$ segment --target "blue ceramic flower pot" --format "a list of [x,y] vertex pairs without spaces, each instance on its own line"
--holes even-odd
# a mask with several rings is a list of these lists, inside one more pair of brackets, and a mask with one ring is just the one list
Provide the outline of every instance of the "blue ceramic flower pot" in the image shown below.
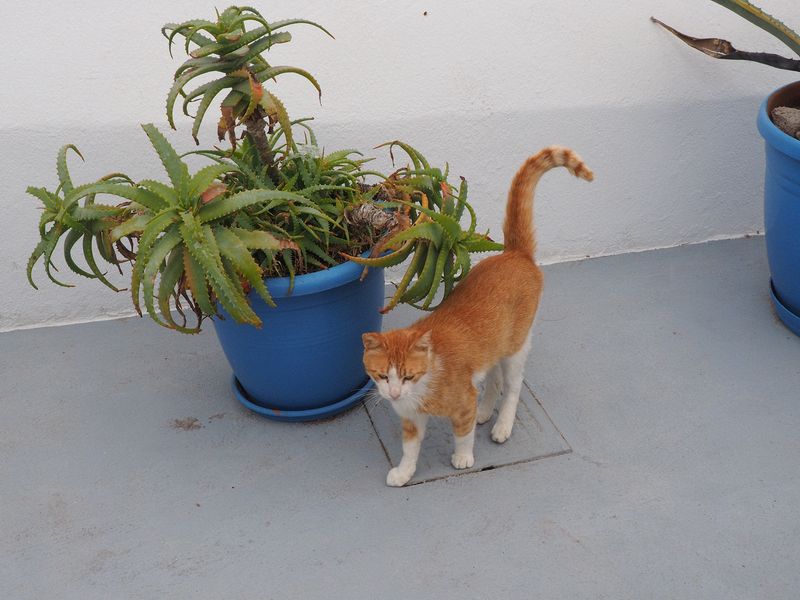
[[273,309],[252,291],[248,297],[255,311],[264,323],[262,328],[237,323],[222,310],[223,319],[213,319],[216,332],[224,352],[234,372],[233,392],[241,403],[268,418],[287,421],[302,421],[329,417],[350,407],[361,400],[371,386],[362,364],[362,332],[381,330],[382,315],[378,312],[384,301],[384,278],[382,269],[371,269],[363,282],[358,280],[364,268],[350,261],[328,269],[296,277],[293,291],[289,294],[289,278],[267,278],[265,282],[278,307]]
[[758,120],[758,128],[766,143],[766,163],[764,208],[765,233],[768,258],[772,281],[772,298],[778,315],[787,327],[800,336],[800,141],[788,135],[775,126],[769,116],[772,109],[778,106],[800,106],[800,81],[779,89],[765,100],[760,109]]

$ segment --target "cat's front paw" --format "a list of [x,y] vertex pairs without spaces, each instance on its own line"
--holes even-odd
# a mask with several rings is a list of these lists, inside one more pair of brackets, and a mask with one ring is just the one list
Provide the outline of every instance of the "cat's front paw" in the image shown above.
[[474,454],[452,454],[451,458],[451,462],[454,468],[459,469],[471,468],[474,464]]
[[494,442],[501,444],[508,440],[511,434],[513,423],[509,425],[499,421],[493,426],[491,433],[491,437]]
[[403,487],[410,479],[413,474],[399,468],[398,466],[390,470],[387,475],[386,482],[387,485],[393,487]]
[[477,417],[477,424],[481,425],[485,423],[490,420],[494,413],[494,409],[492,406],[490,410],[490,408],[482,404],[478,406]]

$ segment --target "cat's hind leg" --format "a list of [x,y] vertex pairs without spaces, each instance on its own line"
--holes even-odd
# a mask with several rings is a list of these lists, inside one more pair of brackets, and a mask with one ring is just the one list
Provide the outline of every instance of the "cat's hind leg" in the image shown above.
[[483,395],[479,403],[477,413],[477,423],[482,424],[486,422],[492,417],[497,401],[501,394],[503,387],[503,377],[502,366],[498,362],[489,372],[485,381],[485,385]]
[[454,452],[451,457],[451,462],[454,468],[458,469],[471,468],[474,464],[474,456],[473,452],[477,407],[477,389],[471,385],[469,391],[465,392],[463,399],[464,401],[450,417],[454,435]]
[[523,371],[531,344],[531,333],[529,332],[521,349],[513,355],[501,360],[504,381],[505,385],[502,403],[499,410],[498,417],[491,431],[492,440],[498,443],[503,443],[510,437],[516,415],[523,379]]
[[428,419],[428,414],[417,413],[409,419],[402,419],[403,455],[398,466],[391,469],[387,475],[386,482],[388,486],[397,487],[405,485],[415,473],[422,441],[424,437]]

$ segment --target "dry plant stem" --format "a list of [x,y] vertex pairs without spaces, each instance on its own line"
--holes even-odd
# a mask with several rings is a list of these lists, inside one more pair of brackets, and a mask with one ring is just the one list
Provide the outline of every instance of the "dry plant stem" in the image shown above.
[[743,60],[765,64],[772,67],[787,70],[800,71],[800,60],[787,58],[771,53],[750,52],[737,50],[729,41],[718,38],[697,38],[682,33],[667,25],[654,17],[650,17],[652,21],[658,24],[691,47],[713,58],[728,60]]
[[275,161],[274,154],[270,146],[266,131],[266,123],[263,117],[263,113],[259,107],[244,122],[247,134],[258,151],[260,157],[263,164],[267,165],[270,178],[276,184],[279,180],[279,173]]

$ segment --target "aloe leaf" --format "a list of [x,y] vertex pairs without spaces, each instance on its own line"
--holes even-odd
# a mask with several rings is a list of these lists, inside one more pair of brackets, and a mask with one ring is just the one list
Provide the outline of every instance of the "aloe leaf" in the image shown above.
[[75,207],[72,212],[72,217],[79,222],[101,219],[116,216],[125,210],[122,207],[97,204],[93,203],[84,207]]
[[30,186],[26,188],[26,193],[33,196],[41,201],[45,207],[47,209],[55,212],[59,210],[59,199],[44,188]]
[[419,242],[416,246],[415,252],[410,264],[399,284],[389,303],[380,311],[385,314],[391,310],[409,294],[408,287],[415,276],[420,272],[424,265],[428,251],[428,243],[423,242]]
[[261,326],[261,321],[248,304],[245,297],[237,291],[225,272],[213,232],[207,225],[201,225],[199,219],[188,213],[184,213],[179,227],[187,248],[198,264],[215,293],[219,302],[232,317],[239,322],[249,323],[257,326]]
[[150,258],[152,248],[159,236],[176,223],[179,219],[177,211],[170,208],[163,211],[151,219],[145,227],[139,240],[137,251],[137,258],[132,272],[131,285],[131,294],[134,306],[138,314],[142,315],[139,301],[141,280],[145,269]]
[[[224,71],[233,66],[231,63],[221,60],[217,57],[206,57],[202,58],[191,58],[182,63],[175,72],[173,76],[173,82],[184,74],[194,69],[211,66],[221,67],[217,70]],[[181,91],[180,94],[185,95],[186,92]]]
[[381,268],[395,266],[403,262],[410,254],[414,247],[414,240],[408,240],[397,250],[389,254],[383,256],[370,258],[357,256],[352,256],[342,252],[340,254],[347,259],[359,264],[369,267],[376,267]]
[[264,95],[264,90],[260,81],[248,71],[248,77],[246,83],[248,87],[247,92],[247,106],[241,115],[240,119],[243,121],[249,118],[253,113],[260,102]]
[[66,156],[68,151],[72,150],[83,160],[85,160],[76,146],[70,144],[64,146],[59,150],[57,160],[57,173],[60,185],[64,193],[67,194],[73,190],[73,185],[69,173],[67,165]]
[[437,258],[434,274],[433,282],[428,294],[425,298],[422,306],[423,310],[428,309],[435,296],[441,283],[446,262],[450,254],[450,249],[445,243],[445,247],[440,249]]
[[226,54],[243,47],[270,33],[269,27],[260,27],[249,31],[243,34],[234,42],[230,41],[222,43],[216,42],[205,45],[194,51],[191,55],[198,58],[212,54]]
[[[191,41],[201,46],[216,43],[198,32],[188,37],[184,30],[192,28],[202,24],[207,24],[212,25],[214,24],[206,20],[197,19],[187,21],[177,24],[169,23],[162,27],[162,34],[168,41],[170,56],[172,56],[172,46],[175,36],[180,35],[187,37],[187,42]],[[171,32],[167,36],[167,31]]]
[[490,240],[484,237],[477,239],[472,239],[460,242],[468,252],[480,252],[501,251],[505,248],[503,244]]
[[773,53],[751,52],[738,50],[729,41],[718,38],[698,38],[684,34],[651,16],[652,21],[658,24],[691,47],[713,58],[731,60],[742,60],[754,62],[785,70],[800,71],[800,59],[791,59]]
[[39,258],[43,255],[49,241],[48,239],[41,239],[37,244],[30,256],[27,262],[26,271],[27,278],[30,284],[35,289],[39,290],[32,278],[32,271]]
[[96,278],[105,285],[116,292],[122,291],[115,286],[105,277],[105,273],[101,271],[94,257],[94,253],[92,247],[93,236],[89,235],[83,236],[82,248],[84,259],[87,265]]
[[303,244],[303,248],[314,255],[320,259],[329,266],[337,265],[337,261],[323,250],[320,246],[310,239],[306,239]]
[[234,232],[224,228],[216,228],[214,232],[221,254],[229,259],[238,273],[245,277],[257,294],[271,307],[275,307],[275,303],[264,283],[261,269],[252,257],[247,247],[243,242]]
[[424,260],[420,271],[418,268],[418,277],[414,284],[405,293],[399,300],[403,302],[417,302],[426,297],[433,284],[436,264],[438,255],[433,247],[429,244],[426,244],[417,252]]
[[124,237],[136,233],[142,232],[153,217],[152,215],[148,215],[136,214],[127,220],[112,228],[109,233],[109,238],[112,243]]
[[292,38],[291,34],[287,32],[280,32],[261,39],[255,42],[249,46],[250,52],[241,59],[242,64],[246,64],[254,59],[263,52],[270,49],[274,45],[290,42]]
[[463,177],[460,178],[461,182],[459,187],[458,196],[458,200],[455,209],[454,217],[456,220],[460,220],[463,214],[464,209],[467,204],[468,188],[467,180]]
[[184,251],[183,256],[187,287],[190,291],[195,302],[198,306],[203,314],[210,316],[217,314],[217,311],[211,302],[208,290],[208,284],[201,267],[188,251]]
[[77,229],[71,229],[65,237],[64,246],[63,248],[65,261],[68,267],[75,273],[84,277],[92,279],[97,277],[93,274],[86,271],[77,265],[72,256],[72,249],[77,242],[85,235],[90,235],[88,232]]
[[263,98],[261,100],[261,106],[271,115],[275,115],[284,133],[288,147],[292,147],[293,139],[291,129],[291,122],[287,112],[282,102],[274,95],[270,91],[265,91]]
[[289,66],[273,66],[255,70],[255,74],[258,80],[262,82],[266,81],[268,79],[273,79],[282,74],[287,73],[294,73],[303,77],[312,84],[317,91],[320,99],[321,99],[322,93],[321,87],[317,80],[307,71],[300,68]]
[[711,0],[714,2],[732,11],[777,38],[790,48],[795,54],[800,55],[800,35],[799,35],[780,21],[749,2],[745,0]]
[[[167,257],[172,250],[181,243],[182,239],[178,230],[173,228],[160,238],[157,241],[153,246],[142,275],[144,300],[147,312],[157,324],[170,328],[169,323],[161,320],[156,312],[154,303],[155,297],[155,285],[156,279]],[[171,316],[167,316],[166,319],[171,320]]]
[[275,190],[247,190],[224,198],[216,200],[202,207],[197,213],[201,223],[207,223],[241,210],[249,206],[263,202],[267,202],[271,200],[282,200],[306,202],[306,199],[294,193]]
[[159,130],[152,124],[145,124],[141,126],[150,140],[160,159],[173,186],[178,194],[179,199],[185,193],[189,178],[188,168],[171,145]]
[[154,196],[151,192],[127,184],[111,183],[101,181],[99,182],[83,185],[75,189],[66,196],[62,210],[64,213],[79,200],[85,197],[94,196],[98,194],[107,194],[127,199],[135,202],[152,210],[157,210],[162,207],[164,203],[160,201],[160,197]]
[[177,207],[179,199],[175,189],[161,182],[153,180],[143,180],[138,185],[160,198],[162,202],[158,209],[154,209],[148,206],[152,210],[160,210],[167,207]]
[[289,273],[290,283],[288,291],[291,295],[292,290],[293,291],[295,279],[295,268],[292,255],[290,250],[287,249],[282,251],[281,258]]
[[269,26],[272,31],[295,24],[306,24],[311,25],[321,30],[333,39],[336,39],[329,31],[319,24],[315,22],[303,19],[287,19],[285,20],[277,21],[269,23]]
[[184,274],[184,250],[182,245],[177,245],[169,255],[162,273],[160,279],[158,291],[158,299],[159,311],[169,327],[182,333],[191,334],[199,333],[200,329],[200,322],[195,328],[189,328],[177,324],[172,316],[172,308],[170,304],[170,298],[177,295],[176,286],[178,286]]
[[458,221],[449,216],[424,207],[418,204],[404,201],[400,201],[400,203],[411,207],[418,211],[423,213],[436,223],[441,225],[443,233],[452,241],[456,241],[461,237],[462,231]]
[[[192,129],[192,136],[196,143],[199,144],[198,135],[202,120],[211,104],[221,91],[233,84],[237,79],[229,77],[224,77],[207,84],[209,86],[204,90],[203,95],[194,117]],[[189,100],[189,95],[184,103],[184,112],[186,112],[187,104]]]
[[203,168],[196,172],[190,181],[188,194],[190,199],[199,196],[217,179],[224,173],[236,172],[238,170],[236,166],[222,163],[224,164],[213,164]]
[[280,240],[271,234],[265,231],[251,231],[235,227],[230,229],[248,249],[273,250],[280,250],[286,248],[297,249],[297,244],[288,240]]
[[449,296],[453,289],[456,281],[455,278],[455,272],[456,262],[454,256],[451,251],[448,255],[443,274],[444,289],[443,294],[443,299],[445,299]]
[[194,68],[183,73],[175,79],[166,99],[166,112],[169,124],[172,129],[176,129],[173,117],[175,102],[185,86],[194,78],[214,71],[226,72],[229,67],[229,63],[215,62],[204,66]]
[[422,154],[412,147],[404,142],[397,140],[384,143],[375,148],[389,147],[390,156],[394,159],[392,151],[395,146],[400,147],[409,157],[416,170],[425,169],[429,169],[430,165]]
[[48,234],[42,255],[46,274],[51,281],[62,287],[74,287],[74,285],[65,283],[55,278],[50,268],[55,268],[52,262],[52,255],[64,230],[60,222],[55,225]]
[[221,263],[223,270],[235,293],[239,296],[246,297],[246,294],[240,273],[236,269],[231,260],[223,254],[221,254]]
[[474,234],[477,223],[477,217],[475,212],[470,203],[465,202],[464,205],[467,209],[470,214],[470,225],[465,235],[467,237],[471,236]]
[[338,193],[350,191],[351,192],[356,192],[355,188],[341,185],[322,184],[318,184],[297,191],[296,193],[306,198],[309,198],[320,192],[329,191],[334,191]]
[[437,223],[427,222],[419,223],[395,235],[386,242],[386,247],[391,247],[395,246],[399,243],[411,239],[425,239],[429,240],[437,247],[441,246],[443,233],[442,226]]
[[456,263],[458,266],[458,270],[454,280],[458,281],[462,280],[469,272],[471,268],[471,260],[468,251],[463,246],[463,244],[459,244],[455,246],[456,256]]

